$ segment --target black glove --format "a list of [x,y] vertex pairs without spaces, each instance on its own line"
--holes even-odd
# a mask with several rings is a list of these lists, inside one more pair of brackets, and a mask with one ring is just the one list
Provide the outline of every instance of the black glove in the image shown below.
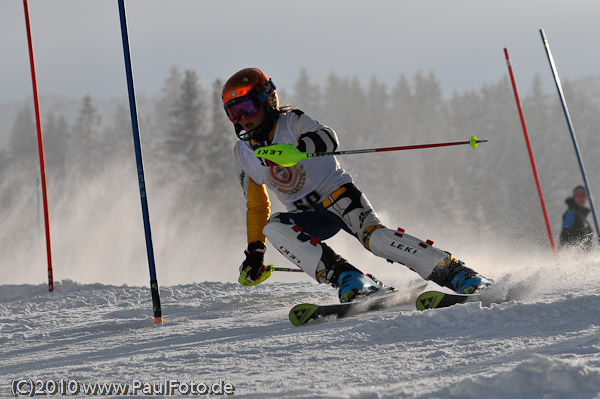
[[246,280],[255,281],[259,279],[264,271],[265,271],[265,267],[263,263],[264,256],[266,249],[265,245],[262,242],[258,241],[249,244],[247,250],[244,251],[246,259],[240,267],[240,273],[246,271]]

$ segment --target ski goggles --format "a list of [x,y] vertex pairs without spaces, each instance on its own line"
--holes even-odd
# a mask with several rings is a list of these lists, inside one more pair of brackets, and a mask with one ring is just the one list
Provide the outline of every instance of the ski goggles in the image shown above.
[[229,118],[232,122],[236,122],[242,114],[248,115],[252,115],[257,112],[260,106],[260,101],[255,97],[251,97],[247,96],[231,102],[224,106],[226,112]]
[[275,93],[276,87],[270,78],[264,89],[256,95],[247,95],[231,101],[224,106],[226,112],[230,120],[235,123],[241,114],[252,115],[258,111],[262,103],[266,102]]

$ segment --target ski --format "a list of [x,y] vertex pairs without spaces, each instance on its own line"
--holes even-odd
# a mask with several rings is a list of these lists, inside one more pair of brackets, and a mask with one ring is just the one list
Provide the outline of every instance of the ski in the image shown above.
[[311,321],[330,316],[334,316],[337,318],[342,318],[347,316],[381,309],[392,306],[398,302],[399,292],[391,289],[381,293],[376,293],[354,301],[346,303],[320,305],[309,303],[303,303],[295,306],[290,310],[289,315],[290,322],[295,326],[301,326]]
[[426,291],[419,295],[416,301],[416,306],[417,310],[422,310],[440,308],[449,307],[458,304],[462,304],[468,302],[476,302],[482,300],[478,294],[464,294],[448,293],[437,291]]

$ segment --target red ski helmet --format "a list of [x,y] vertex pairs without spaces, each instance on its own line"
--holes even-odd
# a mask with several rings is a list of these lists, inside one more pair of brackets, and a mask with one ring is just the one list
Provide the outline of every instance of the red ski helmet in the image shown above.
[[229,78],[225,84],[222,91],[222,101],[226,112],[230,120],[235,123],[240,113],[253,114],[263,103],[268,109],[275,110],[279,109],[279,102],[278,97],[274,83],[262,71],[257,68],[246,68],[239,71]]

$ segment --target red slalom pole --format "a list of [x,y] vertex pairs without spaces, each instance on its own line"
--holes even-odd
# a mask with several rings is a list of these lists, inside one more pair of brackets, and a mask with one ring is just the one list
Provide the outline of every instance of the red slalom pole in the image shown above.
[[505,57],[509,72],[514,93],[518,111],[526,143],[531,164],[534,177],[543,214],[548,234],[551,247],[554,254],[556,254],[556,250],[550,225],[541,188],[537,171],[531,147],[526,125],[524,118],[522,109],[518,94],[516,85],[507,49],[504,48]]
[[28,6],[27,0],[23,0],[25,18],[28,42],[32,80],[33,96],[35,112],[39,154],[43,203],[45,226],[48,269],[48,287],[51,293],[54,289],[52,263],[49,219],[49,214],[47,196],[46,177],[42,133],[40,112],[36,76],[35,69],[33,48],[30,24]]

